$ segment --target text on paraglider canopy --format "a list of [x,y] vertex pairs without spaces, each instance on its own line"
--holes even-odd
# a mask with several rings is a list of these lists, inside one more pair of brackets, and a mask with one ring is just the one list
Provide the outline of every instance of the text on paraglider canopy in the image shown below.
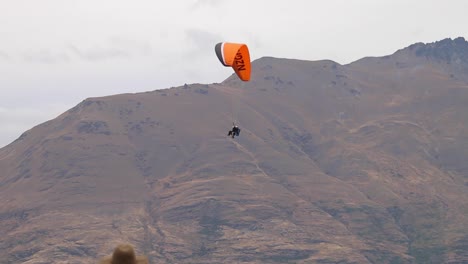
[[243,58],[242,53],[238,52],[237,53],[235,57],[235,63],[236,69],[237,71],[241,71],[246,70],[245,65]]

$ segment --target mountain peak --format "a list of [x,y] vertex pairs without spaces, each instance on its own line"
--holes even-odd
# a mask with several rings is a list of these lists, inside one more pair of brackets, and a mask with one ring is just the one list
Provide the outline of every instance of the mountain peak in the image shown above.
[[431,43],[417,43],[410,46],[407,48],[411,51],[418,57],[424,57],[441,61],[449,63],[468,64],[468,43],[463,37],[459,37],[454,39],[448,38],[438,41]]

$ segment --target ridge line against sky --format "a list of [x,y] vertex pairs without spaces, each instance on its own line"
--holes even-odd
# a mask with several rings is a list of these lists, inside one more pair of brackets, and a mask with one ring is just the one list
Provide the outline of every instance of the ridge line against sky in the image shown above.
[[176,86],[186,83],[210,83],[222,81],[231,74],[230,69],[221,67],[213,51],[215,43],[223,41],[243,42],[249,44],[252,60],[266,56],[307,60],[331,59],[343,65],[367,56],[384,56],[417,42],[432,42],[446,38],[468,37],[468,17],[465,13],[468,8],[468,1],[456,0],[449,1],[419,0],[335,0],[319,1],[297,0],[288,1],[262,0],[251,1],[205,0],[156,1],[146,0],[133,1],[123,0],[44,0],[38,1],[18,0],[0,2],[0,119],[3,128],[0,132],[0,147],[4,146],[20,136],[25,131],[38,124],[54,118],[86,98],[113,94],[140,92]]

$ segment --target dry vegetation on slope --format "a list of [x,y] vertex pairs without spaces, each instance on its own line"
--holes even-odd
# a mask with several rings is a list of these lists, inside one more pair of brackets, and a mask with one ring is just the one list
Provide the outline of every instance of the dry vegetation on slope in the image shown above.
[[[9,263],[90,263],[110,252],[119,241],[130,241],[154,263],[460,263],[468,262],[468,121],[467,42],[457,39],[428,44],[416,44],[387,57],[363,59],[348,65],[340,65],[331,61],[314,62],[269,58],[263,58],[254,62],[252,81],[243,85],[231,77],[221,84],[195,84],[150,92],[88,99],[55,119],[27,131],[15,142],[0,150],[0,258]],[[233,140],[225,136],[233,119],[237,119],[242,129],[241,136]]]

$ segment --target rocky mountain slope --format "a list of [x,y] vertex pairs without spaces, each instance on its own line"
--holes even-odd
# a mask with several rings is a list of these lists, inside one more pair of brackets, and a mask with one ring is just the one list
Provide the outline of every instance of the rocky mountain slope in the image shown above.
[[[468,45],[462,37],[426,44],[418,43],[385,57],[365,58],[345,66],[331,61],[305,61],[265,57],[253,62],[252,82],[242,83],[232,76],[220,84],[193,84],[149,92],[87,99],[55,119],[33,128],[0,152],[0,263],[93,263],[122,241],[133,243],[139,253],[147,255],[153,263],[463,263],[468,261]],[[240,137],[231,140],[225,135],[235,119],[242,128]]]

